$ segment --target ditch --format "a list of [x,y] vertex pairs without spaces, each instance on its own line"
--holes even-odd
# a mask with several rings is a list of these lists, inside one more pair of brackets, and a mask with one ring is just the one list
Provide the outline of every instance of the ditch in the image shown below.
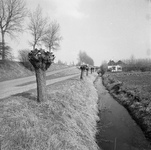
[[99,76],[95,82],[95,85],[98,92],[98,96],[99,98],[98,102],[99,108],[99,113],[100,121],[99,121],[97,126],[99,131],[97,135],[96,136],[97,142],[100,148],[104,150],[150,150],[151,146],[149,142],[145,137],[144,134],[140,128],[131,117],[126,109],[115,100],[114,99],[108,92],[105,88],[102,83],[102,80]]

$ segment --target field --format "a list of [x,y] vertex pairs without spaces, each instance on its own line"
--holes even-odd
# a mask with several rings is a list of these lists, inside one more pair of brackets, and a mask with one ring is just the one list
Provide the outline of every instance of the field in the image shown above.
[[151,93],[151,72],[135,72],[133,73],[117,73],[116,75],[116,73],[112,75],[112,77],[122,82],[126,85],[130,87],[130,86],[133,87],[140,88],[145,91]]
[[120,73],[108,73],[103,76],[103,83],[110,92],[113,97],[120,103],[125,106],[130,113],[131,115],[136,121],[142,129],[149,140],[151,140],[151,94],[151,72],[124,72]]
[[127,90],[135,92],[135,94],[136,94],[142,99],[150,99],[151,101],[151,72],[134,72],[132,73],[114,73],[110,76],[115,80],[119,81],[123,83],[123,91],[125,87],[126,91]]

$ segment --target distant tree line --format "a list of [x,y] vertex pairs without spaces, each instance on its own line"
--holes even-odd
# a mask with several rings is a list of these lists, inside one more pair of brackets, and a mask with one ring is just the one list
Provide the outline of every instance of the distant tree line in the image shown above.
[[[131,59],[122,60],[123,63],[124,61],[124,65],[122,65],[122,70],[126,72],[133,71],[139,71],[143,72],[147,71],[151,71],[151,59],[136,59],[133,57],[129,58]],[[107,72],[108,68],[107,70],[108,65],[106,61],[105,61],[101,64],[100,69],[100,71],[102,75],[106,72]]]
[[78,55],[78,65],[82,64],[83,63],[94,66],[94,62],[93,59],[89,56],[88,56],[86,52],[80,51]]
[[147,71],[151,71],[151,59],[138,59],[132,58],[134,59],[124,60],[122,61],[126,64],[123,66],[123,71],[139,71],[143,72]]

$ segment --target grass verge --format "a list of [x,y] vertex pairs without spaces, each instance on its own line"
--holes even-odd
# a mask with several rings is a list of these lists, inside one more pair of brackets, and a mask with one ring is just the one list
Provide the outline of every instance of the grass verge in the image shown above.
[[29,91],[25,93],[20,94],[20,96],[13,96],[9,98],[5,99],[0,102],[0,139],[1,149],[7,150],[11,149],[12,150],[97,150],[98,148],[95,140],[96,128],[96,121],[99,119],[97,115],[98,113],[98,108],[97,103],[98,97],[97,92],[93,84],[95,77],[91,75],[92,76],[86,77],[84,81],[80,81],[79,78],[74,78],[48,86],[48,99],[46,102],[39,104],[36,101],[36,90]]

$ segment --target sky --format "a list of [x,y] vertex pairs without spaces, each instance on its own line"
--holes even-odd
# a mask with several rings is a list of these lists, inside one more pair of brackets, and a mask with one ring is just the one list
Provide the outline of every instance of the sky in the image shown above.
[[[60,44],[60,50],[54,52],[56,59],[56,63],[59,59],[60,61],[69,63],[72,62],[77,63],[78,54],[80,50],[86,52],[94,61],[95,65],[99,66],[104,61],[108,61],[112,59],[116,61],[130,58],[134,55],[134,58],[151,58],[151,5],[148,0],[26,0],[27,7],[30,11],[34,11],[38,4],[42,7],[44,15],[49,16],[52,21],[55,20],[60,24],[60,34],[63,38]],[[17,40],[13,40],[8,38],[8,42],[13,49],[15,56],[17,56],[18,50],[25,49],[31,49],[29,43],[30,39],[30,35],[27,30],[25,32],[17,36]]]

